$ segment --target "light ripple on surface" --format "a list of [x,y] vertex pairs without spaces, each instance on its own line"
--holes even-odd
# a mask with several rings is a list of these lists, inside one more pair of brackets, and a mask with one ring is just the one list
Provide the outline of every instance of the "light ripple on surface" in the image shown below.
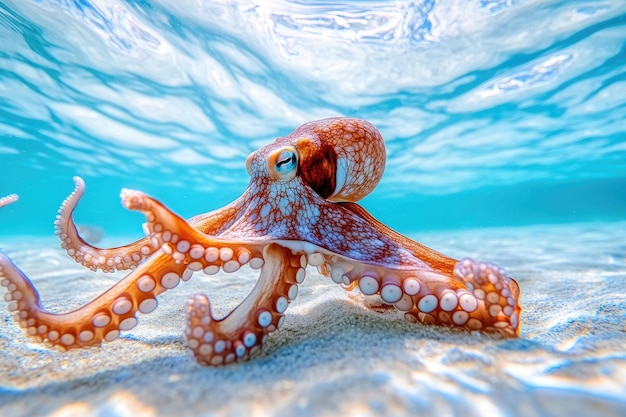
[[[568,180],[622,177],[626,158],[621,139],[626,134],[622,53],[625,3],[612,1],[565,2],[561,1],[401,2],[243,2],[215,1],[68,2],[50,0],[5,2],[0,37],[6,40],[0,59],[0,97],[5,104],[0,119],[5,135],[0,160],[12,167],[47,170],[64,165],[83,175],[108,175],[116,171],[125,176],[152,177],[174,188],[216,189],[234,182],[243,187],[247,181],[242,161],[254,148],[310,119],[342,114],[363,117],[380,126],[391,147],[386,184],[413,184],[421,193],[449,193],[468,188],[511,185],[532,180]],[[19,137],[29,138],[49,151],[34,153]],[[5,186],[12,193],[25,179],[17,175]]]

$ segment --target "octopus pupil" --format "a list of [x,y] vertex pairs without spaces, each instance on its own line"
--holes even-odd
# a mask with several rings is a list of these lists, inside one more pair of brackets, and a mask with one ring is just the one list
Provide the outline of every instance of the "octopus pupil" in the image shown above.
[[285,168],[289,169],[290,168],[295,165],[295,163],[296,159],[295,154],[291,154],[290,156],[285,159],[279,160],[276,164],[276,166],[279,171]]

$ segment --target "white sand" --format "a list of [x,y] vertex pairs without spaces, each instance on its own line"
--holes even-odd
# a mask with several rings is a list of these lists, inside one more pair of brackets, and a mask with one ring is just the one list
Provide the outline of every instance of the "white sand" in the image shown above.
[[[139,326],[103,348],[60,353],[29,342],[7,313],[5,302],[0,302],[1,317],[0,328],[0,416],[153,416],[170,415],[209,416],[375,416],[431,415],[496,416],[501,415],[626,416],[626,223],[605,223],[421,234],[416,239],[455,257],[471,256],[500,264],[522,285],[522,337],[518,340],[497,340],[486,336],[407,323],[393,310],[372,311],[364,307],[361,295],[348,293],[310,270],[297,298],[288,309],[284,327],[270,337],[262,353],[251,361],[219,368],[198,366],[183,347],[184,301],[191,292],[207,293],[218,313],[225,314],[247,296],[257,276],[252,270],[217,278],[197,276],[160,298],[160,307],[152,314],[140,317]],[[53,239],[0,238],[0,247],[31,277],[48,308],[60,312],[79,306],[112,285],[120,276],[87,271],[65,256]]]

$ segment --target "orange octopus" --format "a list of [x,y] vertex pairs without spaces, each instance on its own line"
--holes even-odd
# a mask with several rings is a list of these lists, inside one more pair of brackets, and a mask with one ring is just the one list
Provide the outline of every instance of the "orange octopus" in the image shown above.
[[[408,321],[448,326],[512,337],[519,336],[520,326],[519,285],[498,266],[469,259],[458,261],[417,243],[382,224],[355,202],[374,190],[383,173],[386,157],[384,141],[377,129],[367,121],[350,118],[331,118],[308,123],[254,152],[245,160],[251,182],[243,195],[223,208],[185,220],[152,198],[138,191],[123,189],[121,195],[124,207],[146,214],[145,238],[122,247],[102,249],[89,245],[78,234],[71,215],[84,192],[84,181],[75,176],[76,189],[62,205],[56,222],[57,234],[69,256],[94,271],[133,270],[127,276],[97,298],[77,310],[63,314],[53,314],[42,309],[39,296],[29,279],[4,255],[0,253],[0,284],[7,289],[5,296],[16,321],[30,337],[63,350],[101,345],[102,341],[111,341],[137,325],[137,313],[148,314],[156,309],[158,295],[186,281],[198,270],[212,276],[219,271],[234,273],[245,265],[260,270],[258,282],[248,297],[225,318],[218,320],[213,317],[208,297],[194,294],[187,302],[186,343],[200,364],[219,365],[249,358],[262,346],[269,334],[283,325],[286,308],[294,300],[309,265],[348,290],[358,288],[364,295],[378,295],[383,302],[394,305]],[[17,195],[0,199],[0,206],[13,202]]]

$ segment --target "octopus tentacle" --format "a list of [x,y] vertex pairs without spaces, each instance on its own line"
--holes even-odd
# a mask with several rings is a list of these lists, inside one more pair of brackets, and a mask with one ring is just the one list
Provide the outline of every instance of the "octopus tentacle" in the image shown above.
[[[518,325],[521,309],[518,303],[520,293],[519,284],[512,278],[508,277],[503,269],[495,265],[478,261],[468,258],[458,261],[414,241],[389,228],[377,220],[362,207],[355,203],[340,204],[364,219],[381,233],[397,242],[431,267],[437,272],[447,277],[452,285],[443,288],[439,282],[438,293],[431,294],[438,300],[429,297],[421,301],[428,293],[414,300],[413,307],[404,315],[407,320],[465,327],[471,330],[482,330],[512,336],[518,336],[520,329]],[[455,299],[459,308],[451,310],[442,309],[441,303],[454,304]],[[470,311],[464,310],[459,300],[461,296],[470,308],[477,307]],[[464,288],[447,288],[461,283]],[[456,297],[452,294],[448,290],[456,291]],[[401,306],[408,306],[407,301]]]
[[234,273],[247,263],[253,269],[260,269],[264,263],[262,251],[265,243],[247,243],[203,234],[184,221],[181,217],[170,211],[159,202],[138,191],[123,189],[121,195],[123,204],[126,208],[143,212],[148,220],[144,225],[144,229],[149,235],[150,241],[154,247],[159,247],[165,253],[169,255],[174,263],[184,265],[191,271],[202,271],[208,275],[213,275],[222,270],[227,273]]
[[121,195],[123,204],[126,208],[143,212],[149,221],[144,225],[154,246],[158,246],[172,257],[175,263],[181,264],[194,271],[201,270],[210,275],[222,270],[228,273],[235,272],[247,262],[252,269],[261,268],[260,276],[254,289],[242,303],[224,319],[216,320],[212,314],[208,298],[203,295],[195,295],[188,300],[186,337],[189,348],[200,363],[208,365],[221,365],[254,355],[265,341],[267,335],[281,326],[287,305],[297,296],[297,285],[303,283],[307,261],[306,255],[275,244],[263,245],[248,244],[203,234],[155,200],[138,191],[125,189]]
[[188,223],[203,233],[211,235],[215,235],[235,221],[240,212],[244,209],[246,202],[245,198],[239,198],[223,208],[195,216],[187,220]]
[[[468,289],[478,299],[480,316],[476,315],[475,320],[470,322],[471,316],[466,323],[467,327],[473,330],[483,330],[489,332],[500,332],[508,336],[518,337],[520,333],[519,321],[522,309],[519,304],[520,290],[519,284],[513,279],[508,277],[504,270],[497,265],[476,261],[470,258],[466,258],[456,264],[454,270],[454,276],[465,283]],[[465,316],[456,318],[460,321],[464,320]]]
[[519,336],[519,317],[521,310],[517,303],[519,296],[519,288],[516,282],[506,276],[502,269],[494,265],[477,262],[468,258],[456,263],[453,274],[447,274],[437,271],[418,269],[414,270],[396,269],[353,260],[336,254],[309,254],[309,264],[317,266],[318,271],[346,289],[351,290],[357,288],[366,296],[379,296],[384,303],[393,305],[399,310],[405,312],[404,318],[412,322],[450,326],[499,334],[506,337]]
[[191,276],[191,271],[187,271],[184,265],[175,265],[167,254],[157,253],[149,265],[144,264],[91,302],[71,312],[60,314],[50,313],[43,309],[37,292],[30,281],[4,254],[0,253],[0,284],[9,291],[5,294],[5,300],[10,302],[9,310],[15,312],[14,318],[28,335],[41,342],[64,349],[98,346],[103,341],[111,341],[117,338],[120,332],[134,328],[137,323],[136,313],[151,313],[158,305],[156,297],[167,290],[175,287],[179,282],[188,280]]
[[10,194],[6,196],[0,198],[0,207],[6,206],[15,202],[19,199],[19,196],[16,194]]
[[[73,178],[75,185],[75,189],[66,199],[60,207],[55,224],[56,234],[61,241],[61,247],[65,249],[69,256],[79,263],[95,271],[99,269],[105,272],[112,272],[136,268],[142,261],[153,254],[157,249],[150,245],[149,239],[145,237],[127,245],[113,248],[99,248],[88,243],[81,237],[73,220],[73,213],[78,203],[84,194],[85,190],[85,182],[77,176]],[[193,217],[187,221],[203,233],[214,234],[219,228],[233,219],[239,210],[240,202],[236,201],[225,208]]]
[[297,296],[298,289],[297,285],[302,282],[307,261],[304,255],[293,254],[286,248],[273,244],[265,246],[264,253],[265,264],[262,269],[257,283],[254,289],[240,305],[222,320],[217,320],[212,316],[208,298],[203,295],[196,295],[190,298],[187,305],[187,319],[188,325],[185,333],[188,346],[199,363],[207,365],[220,365],[247,358],[255,354],[261,347],[270,333],[278,329],[284,321],[284,313],[291,301]]
[[79,234],[72,217],[74,211],[85,191],[85,184],[81,177],[75,176],[73,179],[75,183],[75,189],[65,200],[59,209],[55,225],[55,233],[61,241],[61,247],[66,250],[67,254],[77,262],[93,270],[100,269],[105,272],[112,272],[116,270],[124,270],[136,268],[142,260],[154,253],[156,249],[151,247],[148,240],[144,238],[130,244],[116,248],[102,249],[91,245],[83,240]]

